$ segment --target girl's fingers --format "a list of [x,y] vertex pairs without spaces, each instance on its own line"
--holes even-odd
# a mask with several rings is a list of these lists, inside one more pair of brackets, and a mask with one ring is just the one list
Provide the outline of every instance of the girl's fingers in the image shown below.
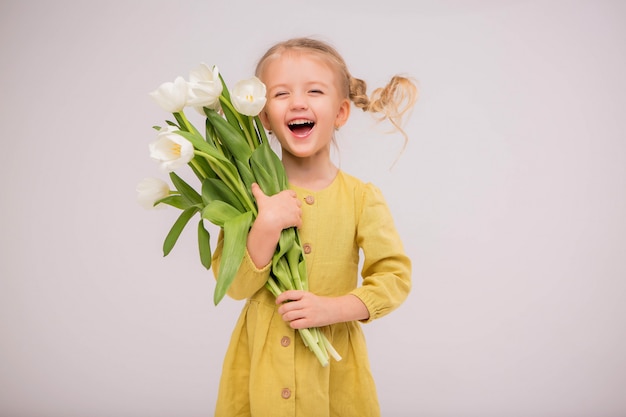
[[303,296],[304,292],[299,290],[287,290],[279,295],[276,299],[276,304],[280,304],[284,303],[288,301],[295,301],[300,300]]

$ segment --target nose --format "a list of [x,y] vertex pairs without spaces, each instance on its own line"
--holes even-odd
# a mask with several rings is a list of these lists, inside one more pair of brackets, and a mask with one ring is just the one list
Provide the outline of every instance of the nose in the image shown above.
[[291,104],[291,109],[294,110],[304,110],[308,109],[308,103],[306,97],[306,95],[297,93],[296,94],[292,94],[291,99],[292,97]]

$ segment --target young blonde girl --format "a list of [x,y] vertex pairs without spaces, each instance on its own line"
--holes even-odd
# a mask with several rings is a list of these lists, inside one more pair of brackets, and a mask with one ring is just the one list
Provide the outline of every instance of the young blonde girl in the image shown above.
[[[379,189],[371,183],[365,183],[337,168],[330,159],[330,147],[335,131],[348,121],[352,103],[363,110],[376,113],[400,129],[403,114],[414,105],[417,93],[415,85],[407,78],[394,76],[387,86],[367,95],[365,82],[351,76],[344,61],[333,47],[316,39],[298,38],[275,44],[259,61],[256,74],[267,85],[267,103],[260,116],[264,125],[280,142],[283,161],[291,189],[272,196],[267,195],[255,184],[252,189],[259,211],[248,237],[246,254],[228,294],[233,298],[247,300],[233,333],[224,362],[215,415],[219,417],[258,416],[366,417],[381,415],[361,325],[388,314],[405,300],[411,288],[411,263],[405,253],[388,207]],[[297,226],[305,254],[310,291],[287,291],[276,298],[263,286],[269,276],[272,258],[282,229]],[[298,337],[296,329],[320,326],[343,359],[323,367]],[[214,254],[213,267],[216,274],[222,252],[221,238]],[[363,253],[362,282],[358,285],[359,251]]]

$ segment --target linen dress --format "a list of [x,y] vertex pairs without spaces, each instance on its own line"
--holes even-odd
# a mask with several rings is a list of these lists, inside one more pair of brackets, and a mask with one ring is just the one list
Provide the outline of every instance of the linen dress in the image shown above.
[[[270,265],[260,269],[256,267],[247,253],[227,294],[236,299],[247,299],[234,330],[224,361],[215,413],[215,417],[279,417],[283,416],[312,417],[364,417],[380,415],[376,389],[372,376],[365,341],[360,322],[353,321],[326,326],[322,329],[342,358],[339,362],[331,358],[328,367],[322,367],[315,356],[303,343],[299,334],[288,325],[277,312],[275,298],[264,286],[269,275]],[[302,226],[299,230],[307,267],[310,291],[320,296],[337,296],[353,294],[363,301],[369,312],[368,322],[383,316],[395,309],[406,299],[411,287],[411,262],[405,253],[388,207],[380,191],[376,186],[339,171],[332,183],[322,191],[312,191],[292,186],[302,201]],[[214,252],[213,267],[216,275],[222,253],[221,236]],[[362,283],[358,286],[359,250],[364,256],[362,267]]]

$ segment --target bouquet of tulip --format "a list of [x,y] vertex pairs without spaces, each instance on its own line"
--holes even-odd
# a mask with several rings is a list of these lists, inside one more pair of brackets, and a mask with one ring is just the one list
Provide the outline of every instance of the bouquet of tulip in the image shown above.
[[[251,193],[251,186],[255,181],[266,195],[272,195],[286,189],[288,185],[286,175],[281,161],[271,148],[258,115],[265,104],[265,85],[256,77],[238,82],[230,93],[218,69],[203,64],[190,73],[189,82],[178,76],[174,82],[165,82],[150,94],[162,108],[174,116],[175,121],[167,121],[164,127],[155,126],[158,132],[156,140],[150,144],[150,154],[169,175],[174,189],[162,180],[150,178],[141,182],[137,188],[139,201],[150,208],[164,203],[182,211],[167,235],[163,245],[164,257],[170,253],[183,230],[194,215],[199,214],[200,218],[197,228],[200,260],[205,269],[211,267],[211,256],[210,236],[204,225],[204,218],[223,229],[223,255],[220,262],[214,294],[214,304],[218,304],[225,295],[237,272],[244,256],[248,232],[258,213],[255,201]],[[297,229],[293,227],[282,231],[272,262],[270,276],[265,286],[275,297],[287,289],[308,290],[306,265]],[[337,360],[341,358],[321,331],[314,328],[298,330],[302,340],[315,355],[323,366],[327,366],[330,355]],[[193,107],[206,117],[204,135],[189,121],[184,112],[185,107]],[[198,191],[173,171],[188,165],[200,182]]]

